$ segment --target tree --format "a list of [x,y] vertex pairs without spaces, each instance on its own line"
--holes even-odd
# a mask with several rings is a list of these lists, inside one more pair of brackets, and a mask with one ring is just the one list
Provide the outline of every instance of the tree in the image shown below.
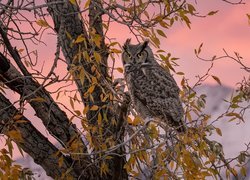
[[[116,59],[121,52],[121,43],[109,38],[107,34],[115,22],[129,29],[135,38],[139,41],[146,38],[158,49],[157,55],[165,69],[175,72],[176,59],[160,48],[160,39],[166,37],[165,30],[171,28],[175,22],[183,22],[190,28],[189,16],[200,16],[192,3],[177,0],[155,1],[113,1],[89,0],[85,1],[67,0],[48,0],[44,3],[37,4],[33,1],[18,1],[8,0],[5,4],[1,2],[0,21],[1,48],[0,59],[0,79],[1,83],[0,104],[0,132],[5,135],[7,147],[1,150],[0,177],[21,177],[28,178],[31,173],[19,166],[12,164],[11,158],[13,149],[12,142],[31,156],[37,164],[41,165],[48,175],[54,178],[81,179],[127,179],[142,174],[148,178],[168,177],[173,178],[184,177],[188,179],[192,177],[203,178],[210,176],[222,179],[221,172],[225,168],[228,178],[231,174],[237,178],[237,170],[231,166],[231,162],[236,161],[243,175],[246,173],[244,165],[249,147],[233,159],[224,158],[223,147],[217,142],[209,140],[208,133],[215,133],[221,134],[221,130],[213,125],[213,121],[217,121],[224,116],[243,121],[243,114],[249,107],[241,107],[240,102],[249,100],[249,80],[242,81],[238,93],[232,97],[228,110],[217,119],[211,121],[210,116],[202,113],[205,103],[205,95],[197,96],[194,88],[202,83],[209,75],[209,71],[212,67],[201,77],[195,85],[190,86],[184,76],[181,85],[181,97],[185,106],[185,119],[189,127],[186,134],[177,134],[172,129],[163,137],[157,124],[151,123],[147,125],[134,113],[128,94],[124,92],[125,85],[123,79],[114,77],[114,71],[122,72],[122,68],[114,66]],[[37,51],[31,51],[32,43],[51,43],[42,41],[45,33],[54,33],[57,38],[56,50],[54,59],[47,59],[52,66],[46,75],[36,62]],[[58,149],[42,134],[32,124],[32,119],[23,116],[29,103],[48,131],[63,148]],[[11,103],[5,92],[10,90],[19,94],[20,98]],[[230,57],[249,71],[238,54],[231,56],[225,51],[225,56]],[[71,93],[68,97],[71,107],[64,106],[58,99],[67,93]],[[64,76],[56,71],[57,67],[63,61],[66,65]],[[81,120],[82,130],[72,123],[73,118]],[[23,49],[14,47],[14,42],[22,43]],[[53,85],[58,88],[53,93],[48,90]],[[195,51],[198,58],[201,51],[202,45]],[[73,87],[66,89],[73,81],[76,85],[76,91]],[[75,108],[77,101],[81,104],[82,109]],[[208,61],[212,62],[223,57],[215,57]],[[224,0],[226,3],[241,4],[241,1],[234,3]],[[220,83],[219,77],[213,76],[216,81]],[[207,15],[214,15],[217,11],[212,11]],[[240,109],[242,113],[237,113],[234,109]]]

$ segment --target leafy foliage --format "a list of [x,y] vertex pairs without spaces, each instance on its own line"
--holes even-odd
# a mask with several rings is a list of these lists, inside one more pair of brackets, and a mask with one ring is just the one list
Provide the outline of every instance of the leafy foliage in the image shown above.
[[[9,3],[6,7],[17,13],[18,21],[30,26],[30,32],[21,32],[18,25],[10,18],[12,14],[3,15],[0,25],[6,28],[8,37],[22,42],[25,48],[17,50],[20,59],[24,60],[26,67],[18,65],[24,75],[40,83],[29,95],[23,96],[14,103],[18,108],[20,115],[26,110],[27,104],[32,102],[36,106],[45,105],[40,109],[51,108],[55,104],[66,110],[69,117],[68,122],[70,126],[78,120],[82,126],[74,129],[75,134],[70,133],[70,138],[64,141],[57,136],[57,128],[53,126],[55,132],[48,130],[62,146],[53,156],[57,158],[58,169],[63,168],[62,178],[71,177],[71,172],[76,173],[78,177],[94,178],[84,174],[92,166],[97,173],[99,178],[109,178],[117,171],[113,169],[126,170],[123,176],[137,178],[143,176],[156,179],[165,178],[205,179],[209,177],[222,179],[223,172],[229,180],[232,175],[237,178],[239,172],[246,177],[245,164],[249,155],[250,144],[234,158],[225,158],[222,145],[218,142],[210,140],[211,135],[223,136],[223,131],[216,126],[216,122],[223,120],[245,122],[244,112],[250,108],[250,106],[243,107],[241,103],[249,100],[249,79],[244,79],[239,85],[238,91],[227,101],[228,109],[216,118],[203,112],[206,105],[206,94],[196,94],[197,87],[203,84],[207,78],[212,77],[220,86],[222,83],[220,78],[210,73],[215,61],[227,57],[240,64],[247,72],[249,68],[242,63],[242,59],[237,52],[233,57],[224,50],[225,56],[220,57],[214,56],[208,60],[201,58],[203,43],[194,51],[198,59],[210,62],[211,66],[203,75],[199,75],[196,83],[191,86],[185,76],[185,72],[175,72],[178,65],[178,58],[161,48],[161,42],[167,38],[167,31],[177,23],[183,23],[191,29],[191,16],[206,17],[199,14],[196,9],[195,3],[179,0],[154,1],[103,1],[93,0],[83,1],[69,0],[63,8],[52,9],[53,4],[59,6],[62,2],[48,1],[46,5],[29,6],[29,3],[19,7]],[[121,43],[108,36],[112,27],[118,23],[128,29],[138,41],[148,39],[156,49],[156,56],[162,66],[168,71],[182,77],[180,94],[185,110],[184,119],[188,127],[187,133],[179,134],[170,128],[166,134],[163,130],[161,122],[154,120],[147,124],[136,114],[126,93],[126,86],[123,78],[116,78],[124,72],[117,62],[121,52]],[[29,179],[32,173],[18,165],[13,165],[12,154],[12,139],[20,149],[25,141],[16,124],[5,121],[4,127],[0,126],[1,131],[7,138],[8,151],[3,147],[0,156],[0,179],[17,178]],[[31,46],[27,43],[28,39],[35,43],[42,43],[44,32],[57,33],[58,39],[58,46],[49,73],[45,73],[33,59],[38,59],[37,50],[30,50]],[[46,92],[52,88],[51,94],[56,101],[48,105],[49,98],[34,94],[42,89]],[[1,43],[5,56],[16,61],[15,56],[9,54],[8,44],[5,39]],[[79,32],[71,27],[66,18],[73,16],[69,21],[80,21],[82,26]],[[26,11],[32,11],[36,14],[31,21],[22,13]],[[1,92],[8,91],[5,85],[9,86],[9,82],[1,78],[3,82],[0,87]],[[55,25],[43,12],[47,5]],[[68,72],[63,73],[57,66],[66,64]],[[11,115],[12,121],[18,119],[20,123],[24,123],[28,120],[21,120],[16,116]],[[56,114],[49,109],[46,118],[50,120],[50,116]],[[216,15],[217,11],[210,11],[207,16]],[[49,120],[44,127],[49,128]],[[69,168],[63,169],[65,165],[69,164]],[[113,165],[119,159],[125,159]],[[67,12],[73,8],[75,12]],[[61,49],[65,58],[61,57]],[[32,73],[27,73],[25,67]],[[58,131],[63,136],[64,132]],[[77,87],[71,84],[77,83]]]

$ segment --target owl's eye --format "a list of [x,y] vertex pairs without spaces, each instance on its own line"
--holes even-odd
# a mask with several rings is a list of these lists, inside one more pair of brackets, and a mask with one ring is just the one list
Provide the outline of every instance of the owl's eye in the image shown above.
[[142,57],[142,53],[138,53],[137,56],[139,58],[141,58]]
[[131,60],[132,57],[128,52],[128,56]]

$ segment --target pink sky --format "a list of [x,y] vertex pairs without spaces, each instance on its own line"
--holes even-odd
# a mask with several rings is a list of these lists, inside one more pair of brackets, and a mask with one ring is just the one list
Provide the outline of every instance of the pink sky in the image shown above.
[[[176,23],[170,30],[166,30],[167,39],[161,39],[161,48],[173,55],[171,56],[181,58],[178,62],[180,66],[176,68],[176,71],[182,71],[190,81],[191,84],[196,81],[195,76],[203,74],[207,69],[209,67],[210,63],[197,60],[194,53],[194,49],[197,49],[202,42],[203,46],[201,56],[205,58],[210,58],[216,55],[218,56],[223,55],[223,47],[228,53],[233,55],[234,51],[239,52],[244,59],[244,63],[250,67],[250,53],[249,49],[250,45],[250,26],[248,22],[246,14],[250,12],[250,4],[249,2],[244,5],[230,5],[219,0],[210,0],[205,2],[201,1],[198,1],[197,8],[201,13],[201,15],[206,14],[211,11],[218,10],[220,11],[215,15],[204,18],[191,17],[191,30],[183,23]],[[223,59],[214,63],[214,67],[211,73],[220,78],[223,85],[234,87],[237,82],[241,81],[243,77],[248,75],[245,71],[241,70],[239,65],[231,60],[227,59]],[[46,31],[41,39],[46,43],[46,45],[40,44],[37,46],[31,45],[29,49],[38,49],[39,61],[41,64],[45,61],[45,72],[49,70],[54,58],[56,37],[50,33],[52,31]],[[111,38],[115,38],[119,42],[123,44],[127,38],[133,38],[133,36],[125,26],[114,24],[107,35]],[[65,64],[60,63],[58,66],[58,73],[65,72]],[[120,57],[116,57],[116,66],[122,66],[121,63]],[[216,83],[211,77],[205,82],[210,83]],[[182,76],[174,76],[178,83],[182,78]],[[19,49],[24,47],[20,44]],[[122,74],[118,74],[118,76],[122,76]],[[135,43],[137,41],[131,41]]]
[[[195,76],[203,74],[207,69],[211,63],[198,61],[194,53],[194,49],[197,49],[202,42],[203,45],[201,56],[205,58],[210,58],[216,55],[223,55],[223,48],[228,51],[228,53],[233,55],[234,51],[239,52],[244,59],[244,63],[250,67],[250,53],[249,49],[250,45],[250,26],[249,26],[246,14],[250,12],[250,4],[240,5],[235,6],[224,3],[219,0],[211,0],[204,2],[200,1],[197,5],[197,9],[199,9],[202,15],[215,10],[220,10],[216,15],[203,18],[191,17],[191,30],[183,23],[176,23],[172,29],[165,31],[167,35],[168,39],[162,39],[162,43],[161,48],[172,54],[172,56],[180,58],[178,62],[180,66],[175,70],[184,72],[191,83],[195,82]],[[239,65],[228,59],[224,59],[216,62],[211,73],[221,79],[222,84],[229,86],[234,87],[237,82],[241,81],[243,77],[248,75],[245,71],[241,70]],[[128,34],[128,30],[124,27],[116,26],[110,33],[111,36],[115,38],[120,42],[124,42],[129,37],[133,34]],[[211,78],[205,82],[215,84],[216,82]],[[181,77],[175,77],[178,82],[181,80]]]

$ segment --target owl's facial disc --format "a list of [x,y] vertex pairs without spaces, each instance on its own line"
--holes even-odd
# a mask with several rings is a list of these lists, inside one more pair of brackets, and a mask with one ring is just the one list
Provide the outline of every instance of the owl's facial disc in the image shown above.
[[138,53],[137,54],[137,58],[138,64],[140,64],[142,66],[146,66],[150,64],[148,60],[148,52],[145,50],[143,50]]

